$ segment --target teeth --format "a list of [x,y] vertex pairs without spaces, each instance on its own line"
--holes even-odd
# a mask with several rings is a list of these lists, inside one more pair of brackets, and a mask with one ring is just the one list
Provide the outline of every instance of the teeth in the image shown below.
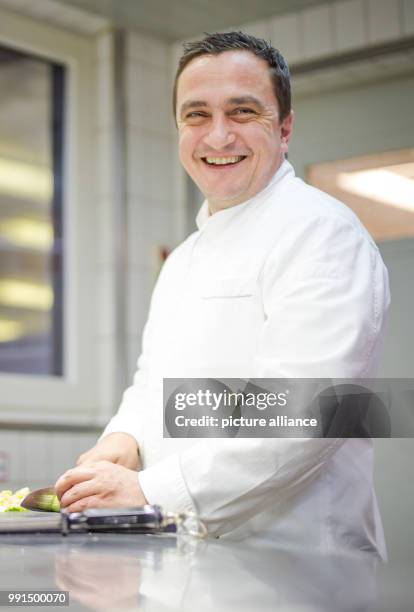
[[244,156],[234,156],[232,157],[206,157],[205,159],[208,164],[216,165],[233,164],[238,162],[242,160]]

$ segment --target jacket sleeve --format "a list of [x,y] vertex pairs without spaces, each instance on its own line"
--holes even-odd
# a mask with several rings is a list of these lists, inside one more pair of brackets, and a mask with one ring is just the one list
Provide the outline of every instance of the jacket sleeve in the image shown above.
[[[286,245],[281,241],[269,255],[262,270],[260,284],[262,294],[264,318],[255,356],[252,378],[323,378],[362,377],[372,374],[373,365],[377,358],[389,301],[387,273],[375,246],[364,232],[345,220],[332,217],[298,223],[292,231]],[[285,500],[305,487],[323,468],[342,443],[342,439],[206,439],[189,449],[171,456],[141,472],[138,479],[148,500],[174,510],[196,510],[212,534],[220,535],[233,529],[273,502]]]
[[124,391],[121,403],[116,414],[114,415],[105,428],[100,438],[101,439],[109,434],[119,432],[128,433],[134,437],[138,444],[142,438],[143,428],[143,416],[141,413],[146,401],[147,387],[147,365],[149,345],[150,329],[150,321],[148,321],[144,329],[143,338],[143,349],[137,363],[137,369],[131,386]]
[[132,385],[124,391],[121,403],[116,414],[111,419],[101,435],[100,439],[111,433],[120,432],[129,433],[136,439],[139,444],[142,439],[144,428],[144,412],[147,401],[148,393],[148,373],[151,350],[151,341],[153,325],[153,309],[154,297],[157,292],[158,283],[154,290],[149,315],[143,331],[142,350],[137,362],[137,369],[135,373]]

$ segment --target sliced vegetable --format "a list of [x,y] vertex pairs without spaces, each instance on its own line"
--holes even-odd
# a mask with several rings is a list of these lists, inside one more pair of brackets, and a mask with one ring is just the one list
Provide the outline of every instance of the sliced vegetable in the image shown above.
[[10,490],[6,490],[0,491],[0,512],[8,512],[12,511],[23,512],[27,511],[25,508],[21,507],[21,503],[26,496],[30,493],[30,489],[27,487],[18,490],[14,493]]

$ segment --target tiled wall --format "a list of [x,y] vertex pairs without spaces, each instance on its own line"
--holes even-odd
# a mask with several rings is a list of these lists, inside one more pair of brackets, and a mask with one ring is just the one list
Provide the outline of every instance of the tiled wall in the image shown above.
[[20,430],[10,431],[0,431],[0,489],[11,488],[16,489],[25,486],[32,488],[40,488],[54,483],[58,476],[74,465],[77,457],[96,442],[97,437],[96,433],[39,431]]
[[254,34],[269,39],[280,49],[291,65],[373,45],[384,43],[414,34],[414,3],[410,0],[340,0],[340,1],[313,7],[264,21],[238,26]]
[[176,152],[174,126],[172,120],[168,45],[158,40],[129,32],[126,42],[126,108],[127,160],[128,278],[127,326],[129,343],[128,372],[132,376],[141,343],[141,336],[148,309],[150,296],[160,265],[159,253],[163,247],[170,249],[176,245],[175,210],[177,202],[173,185],[173,171]]

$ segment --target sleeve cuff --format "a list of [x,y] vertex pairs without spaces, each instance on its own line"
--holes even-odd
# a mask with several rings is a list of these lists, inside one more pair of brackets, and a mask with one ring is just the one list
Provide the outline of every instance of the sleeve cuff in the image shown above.
[[180,466],[179,455],[175,454],[138,473],[139,482],[146,499],[151,504],[156,504],[161,506],[165,511],[178,512],[196,512],[195,507],[184,480]]
[[126,433],[130,435],[136,439],[137,443],[139,443],[140,439],[139,433],[133,430],[126,420],[119,419],[117,416],[114,416],[105,428],[98,440],[100,442],[103,438],[112,433]]

